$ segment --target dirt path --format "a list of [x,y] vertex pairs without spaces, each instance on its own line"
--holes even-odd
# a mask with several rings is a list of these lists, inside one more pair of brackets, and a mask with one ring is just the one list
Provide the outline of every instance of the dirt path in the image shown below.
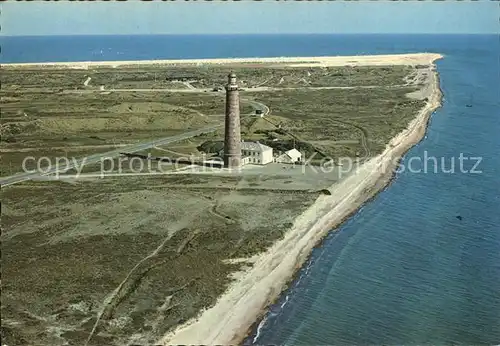
[[186,86],[188,89],[192,90],[196,90],[197,88],[193,86],[190,82],[186,81],[181,83]]
[[115,289],[104,301],[102,305],[100,310],[97,315],[96,321],[86,341],[85,346],[87,346],[90,341],[97,331],[100,323],[102,319],[107,319],[107,316],[110,315],[112,309],[117,305],[120,295],[123,295],[122,290],[125,285],[129,280],[134,273],[140,268],[142,264],[151,259],[157,256],[158,254],[163,248],[169,239],[172,237],[173,233],[170,233],[159,245],[154,251],[145,257],[141,260],[132,268],[124,279]]
[[[262,86],[243,89],[245,93],[269,91],[296,90],[344,90],[363,89],[386,88],[398,88],[408,86],[408,84],[400,84],[387,86],[377,85],[355,86],[334,86],[312,87],[307,86],[299,87],[262,87]],[[213,89],[174,89],[170,88],[146,89],[130,88],[132,89],[108,89],[105,93],[116,92],[156,92],[179,93],[204,93],[211,92]],[[66,90],[61,93],[79,94],[98,93],[104,93],[100,90]],[[36,89],[31,89],[25,91],[27,92],[38,92],[43,91],[50,92],[45,89]]]
[[[106,298],[102,304],[100,310],[97,315],[94,325],[86,341],[85,346],[87,346],[92,339],[94,335],[98,332],[101,321],[106,320],[111,316],[113,311],[134,289],[134,284],[138,281],[142,279],[153,266],[158,265],[154,260],[164,248],[167,243],[176,233],[187,229],[191,221],[191,217],[175,229],[169,231],[167,235],[157,247],[157,248],[138,262],[128,273],[124,279]],[[196,237],[199,232],[193,231],[187,234],[184,240],[177,249],[173,256],[180,255],[188,243]],[[179,288],[170,289],[169,295],[184,288],[186,285]],[[167,311],[169,300],[167,296],[165,305],[162,310]],[[201,214],[202,212],[196,213]]]
[[152,148],[168,153],[180,156],[180,157],[184,157],[188,155],[189,154],[182,153],[172,150],[155,146]]
[[347,122],[334,118],[330,119],[342,125],[350,126],[355,128],[359,131],[361,135],[360,142],[365,152],[365,154],[362,159],[366,159],[370,157],[371,155],[370,148],[369,150],[368,143],[368,133],[366,129],[361,126]]

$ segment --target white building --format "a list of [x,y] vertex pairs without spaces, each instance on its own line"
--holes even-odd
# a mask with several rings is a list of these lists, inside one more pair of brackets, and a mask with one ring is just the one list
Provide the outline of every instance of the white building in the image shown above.
[[273,162],[273,149],[270,147],[262,144],[258,142],[241,142],[241,150],[242,158],[245,163],[256,164],[264,165]]
[[296,148],[289,150],[279,156],[274,160],[278,163],[293,163],[300,162],[302,157],[302,155]]

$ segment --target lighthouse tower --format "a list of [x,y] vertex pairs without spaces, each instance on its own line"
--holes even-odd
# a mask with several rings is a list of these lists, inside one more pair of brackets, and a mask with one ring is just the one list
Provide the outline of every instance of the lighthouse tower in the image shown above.
[[236,76],[233,72],[228,75],[228,83],[226,86],[226,101],[225,124],[224,156],[224,166],[227,168],[239,168],[241,165],[241,144],[240,121],[240,107],[238,86],[236,80]]

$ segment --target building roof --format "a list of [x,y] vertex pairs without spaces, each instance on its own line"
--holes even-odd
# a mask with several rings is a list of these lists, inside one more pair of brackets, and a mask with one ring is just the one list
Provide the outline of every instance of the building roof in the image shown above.
[[241,142],[241,150],[246,150],[257,151],[264,152],[262,151],[272,150],[272,148],[268,146],[262,144],[258,142]]
[[286,151],[285,154],[289,156],[292,159],[297,159],[301,158],[302,154],[297,149],[293,148],[293,149]]

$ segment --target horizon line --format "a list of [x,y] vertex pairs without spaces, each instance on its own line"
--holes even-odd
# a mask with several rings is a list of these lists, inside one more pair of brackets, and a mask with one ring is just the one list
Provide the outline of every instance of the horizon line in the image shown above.
[[288,32],[284,33],[207,33],[190,33],[186,34],[182,33],[150,33],[138,34],[134,33],[126,34],[84,34],[80,33],[74,34],[40,34],[22,35],[14,34],[12,35],[4,34],[0,37],[70,37],[81,36],[79,37],[90,36],[296,36],[301,35],[305,36],[320,35],[329,35],[333,36],[348,35],[446,35],[451,36],[462,35],[499,35],[499,33],[493,32],[488,32],[484,33],[480,32],[472,32],[474,33],[467,32],[459,33],[461,32],[454,33],[448,32],[444,33],[434,32],[413,32],[405,33],[383,32],[352,32],[342,33],[320,32],[309,32],[311,33],[303,32]]

